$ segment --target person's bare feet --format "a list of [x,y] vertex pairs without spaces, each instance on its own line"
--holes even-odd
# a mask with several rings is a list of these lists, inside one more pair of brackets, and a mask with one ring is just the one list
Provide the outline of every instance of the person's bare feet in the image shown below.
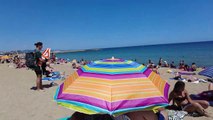
[[44,89],[42,88],[37,88],[36,91],[44,91]]
[[213,117],[211,116],[210,115],[207,111],[203,110],[204,112],[204,114],[202,114],[206,117]]

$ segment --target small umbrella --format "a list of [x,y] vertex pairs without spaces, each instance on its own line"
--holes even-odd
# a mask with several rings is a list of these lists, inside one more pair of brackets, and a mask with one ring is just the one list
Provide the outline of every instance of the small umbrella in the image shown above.
[[212,78],[213,78],[213,66],[209,67],[198,73],[200,75],[206,76]]
[[160,107],[164,107],[168,105],[168,94],[169,84],[158,75],[146,67],[135,62],[128,60],[117,59],[106,59],[92,62],[84,66],[80,69],[75,72],[66,79],[63,84],[60,85],[56,92],[54,98],[57,102],[60,105],[73,110],[87,114],[108,114],[116,116],[117,115],[133,111],[144,110],[152,110],[156,109]]
[[0,58],[5,60],[11,58],[9,56],[5,55],[6,56],[3,56]]

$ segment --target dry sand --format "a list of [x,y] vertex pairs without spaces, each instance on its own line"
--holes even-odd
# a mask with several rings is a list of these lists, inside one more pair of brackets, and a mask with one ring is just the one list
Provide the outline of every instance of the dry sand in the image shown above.
[[[0,102],[0,120],[54,120],[68,116],[70,116],[74,111],[58,106],[53,100],[53,96],[57,87],[57,86],[50,87],[48,86],[50,82],[47,81],[42,84],[46,86],[45,91],[37,91],[31,90],[31,87],[35,86],[35,75],[33,71],[25,69],[21,69],[9,68],[7,64],[0,64],[0,97],[1,95]],[[186,83],[186,89],[191,93],[198,93],[207,89],[208,84],[206,83],[192,84],[194,83]],[[73,72],[70,64],[66,64],[64,65],[54,65],[53,67],[62,72],[65,72],[67,76]],[[159,70],[162,77],[167,80],[174,76],[166,72],[167,67]],[[212,120],[212,118],[200,117],[195,118],[193,117],[185,117],[185,120]],[[171,86],[170,90],[173,90],[174,81],[168,81]],[[213,115],[213,107],[209,107],[208,110],[211,115]],[[58,85],[64,81],[57,81]],[[203,78],[201,75],[196,77]]]

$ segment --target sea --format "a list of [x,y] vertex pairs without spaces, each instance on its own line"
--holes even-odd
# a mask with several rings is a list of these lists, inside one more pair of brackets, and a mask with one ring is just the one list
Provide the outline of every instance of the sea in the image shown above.
[[184,60],[185,64],[191,65],[193,62],[197,64],[196,65],[200,67],[204,67],[213,66],[213,41],[209,41],[207,42],[201,42],[181,43],[169,44],[149,45],[134,46],[128,47],[109,48],[99,49],[95,49],[76,52],[59,53],[55,55],[59,58],[62,58],[72,60],[74,59],[79,60],[83,59],[88,61],[92,61],[102,59],[111,58],[112,56],[116,58],[120,58],[129,60],[133,60],[139,63],[143,64],[147,64],[149,59],[155,63],[156,64],[158,63],[159,59],[160,58],[161,58],[169,63],[171,63],[173,60],[177,66],[181,60]]

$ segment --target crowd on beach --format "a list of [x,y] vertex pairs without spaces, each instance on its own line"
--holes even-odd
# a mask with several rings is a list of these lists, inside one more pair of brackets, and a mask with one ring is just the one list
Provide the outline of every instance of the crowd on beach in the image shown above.
[[[209,113],[206,110],[210,105],[208,101],[213,101],[213,84],[209,83],[208,89],[199,93],[202,99],[197,100],[191,98],[190,94],[185,87],[185,83],[180,73],[176,72],[174,75],[174,79],[178,81],[175,84],[173,89],[169,95],[169,101],[170,105],[164,108],[160,108],[156,111],[140,111],[127,113],[123,115],[117,117],[113,117],[109,115],[87,115],[79,112],[75,112],[69,120],[167,120],[171,117],[176,117],[181,120],[188,112],[192,116],[204,116],[209,117]],[[41,51],[43,46],[42,42],[38,42],[34,44],[36,48],[34,55],[35,59],[35,65],[33,69],[36,75],[36,90],[43,90],[42,83],[42,75],[46,75],[47,77],[51,77],[51,73],[55,71],[51,64],[64,64],[69,63],[70,60],[68,59],[57,58],[53,52],[49,59],[43,59]],[[154,64],[151,60],[148,60],[148,63],[143,65],[148,67],[159,75],[158,68],[163,67],[174,69],[179,69],[180,71],[193,72],[197,70],[196,63],[192,63],[190,66],[184,63],[184,60],[180,60],[180,63],[176,66],[173,60],[170,64],[166,61],[160,58],[158,64]],[[8,55],[8,57],[0,58],[0,63],[14,63],[16,66],[16,68],[24,68],[28,67],[27,62],[25,57],[21,57],[17,55]],[[89,63],[87,60],[81,59],[80,61],[74,60],[71,61],[73,69],[77,69],[82,68],[80,67]],[[190,76],[187,81],[191,80],[192,81],[198,80],[200,79]],[[172,111],[178,112],[173,115]],[[178,114],[181,115],[182,116],[178,116]]]
[[[28,68],[26,64],[26,58],[27,60],[26,55],[26,54],[29,54],[28,53],[24,54],[26,53],[21,53],[23,54],[14,54],[4,55],[0,56],[0,64],[5,64],[5,63],[9,64],[11,63],[10,67],[19,68]],[[51,55],[50,59],[46,59],[45,62],[45,63],[56,64],[64,64],[69,63],[69,59],[57,58],[55,54],[53,53],[51,53]]]
[[[157,69],[161,67],[165,67],[169,68],[178,69],[184,71],[192,71],[192,72],[197,70],[196,62],[195,64],[194,61],[191,65],[191,66],[187,64],[184,63],[184,60],[180,60],[179,65],[175,65],[174,61],[173,60],[170,64],[166,61],[163,61],[162,57],[161,59],[160,57],[158,64],[154,64],[149,58],[148,63],[146,66],[156,72],[157,72]],[[143,65],[145,65],[144,63]]]

